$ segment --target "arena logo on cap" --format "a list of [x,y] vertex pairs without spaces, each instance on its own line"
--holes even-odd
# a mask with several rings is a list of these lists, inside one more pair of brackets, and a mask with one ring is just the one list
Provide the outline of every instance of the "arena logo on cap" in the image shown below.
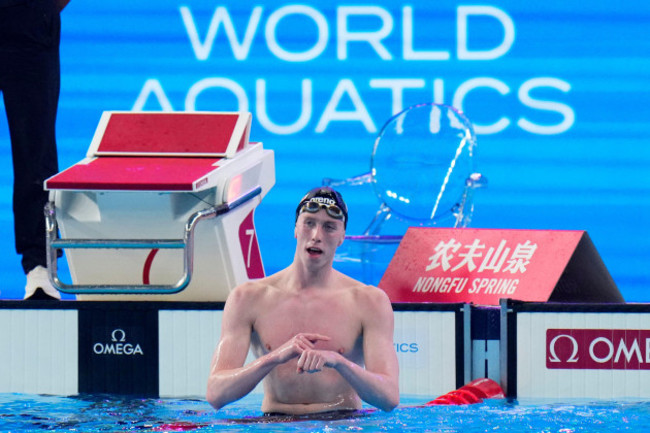
[[311,201],[325,204],[330,205],[336,205],[336,201],[333,199],[325,197],[313,197],[309,200]]
[[650,330],[608,329],[548,329],[546,333],[546,367],[550,369],[598,369],[621,370],[650,370]]
[[144,355],[143,351],[140,345],[126,342],[126,332],[123,330],[118,328],[111,331],[111,341],[104,343],[98,342],[93,345],[93,352],[98,355]]

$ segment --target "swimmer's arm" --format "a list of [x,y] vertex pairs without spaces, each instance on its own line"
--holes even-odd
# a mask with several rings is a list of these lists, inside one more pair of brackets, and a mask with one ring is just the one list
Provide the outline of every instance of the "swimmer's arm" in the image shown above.
[[264,356],[245,366],[244,365],[249,349],[253,319],[250,306],[251,296],[246,290],[237,288],[231,293],[224,307],[221,338],[213,356],[207,387],[206,399],[216,410],[247,395],[266,375],[276,365],[269,356]]
[[365,314],[363,326],[363,344],[365,368],[341,356],[335,357],[339,360],[334,367],[341,375],[355,390],[362,400],[384,411],[392,411],[399,403],[399,390],[398,381],[399,371],[396,353],[393,346],[394,318],[390,302],[383,291],[378,290],[368,297],[368,302],[364,309]]

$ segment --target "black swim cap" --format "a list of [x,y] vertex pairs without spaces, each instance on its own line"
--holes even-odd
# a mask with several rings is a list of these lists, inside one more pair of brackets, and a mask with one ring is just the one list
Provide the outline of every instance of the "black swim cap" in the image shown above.
[[[306,203],[311,202],[315,202],[325,206],[336,206],[341,212],[343,216],[344,227],[347,228],[348,216],[348,209],[340,193],[331,188],[326,186],[312,188],[301,200],[296,209],[296,222]],[[337,218],[331,213],[328,208],[328,214],[333,217]]]

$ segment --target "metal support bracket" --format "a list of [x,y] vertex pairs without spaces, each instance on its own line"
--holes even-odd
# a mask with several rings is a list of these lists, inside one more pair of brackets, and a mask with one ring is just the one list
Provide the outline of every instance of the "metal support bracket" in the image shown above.
[[[58,227],[54,202],[48,202],[44,207],[46,227],[46,249],[49,278],[54,287],[61,292],[72,294],[173,294],[184,290],[189,284],[192,276],[194,257],[194,231],[197,224],[200,220],[214,218],[230,211],[261,194],[262,188],[257,186],[232,201],[196,212],[190,216],[185,224],[183,239],[60,239],[58,235]],[[66,284],[59,279],[57,261],[57,250],[62,249],[153,249],[182,249],[184,266],[181,278],[174,284],[167,285],[129,284]]]

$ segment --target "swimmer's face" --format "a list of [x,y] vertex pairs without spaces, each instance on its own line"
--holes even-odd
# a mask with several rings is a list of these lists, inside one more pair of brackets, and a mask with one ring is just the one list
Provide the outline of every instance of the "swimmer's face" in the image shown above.
[[332,261],[337,247],[342,244],[345,234],[345,230],[343,220],[333,218],[327,214],[324,208],[314,213],[304,212],[299,215],[296,225],[294,234],[297,240],[297,251],[311,260],[321,260]]

